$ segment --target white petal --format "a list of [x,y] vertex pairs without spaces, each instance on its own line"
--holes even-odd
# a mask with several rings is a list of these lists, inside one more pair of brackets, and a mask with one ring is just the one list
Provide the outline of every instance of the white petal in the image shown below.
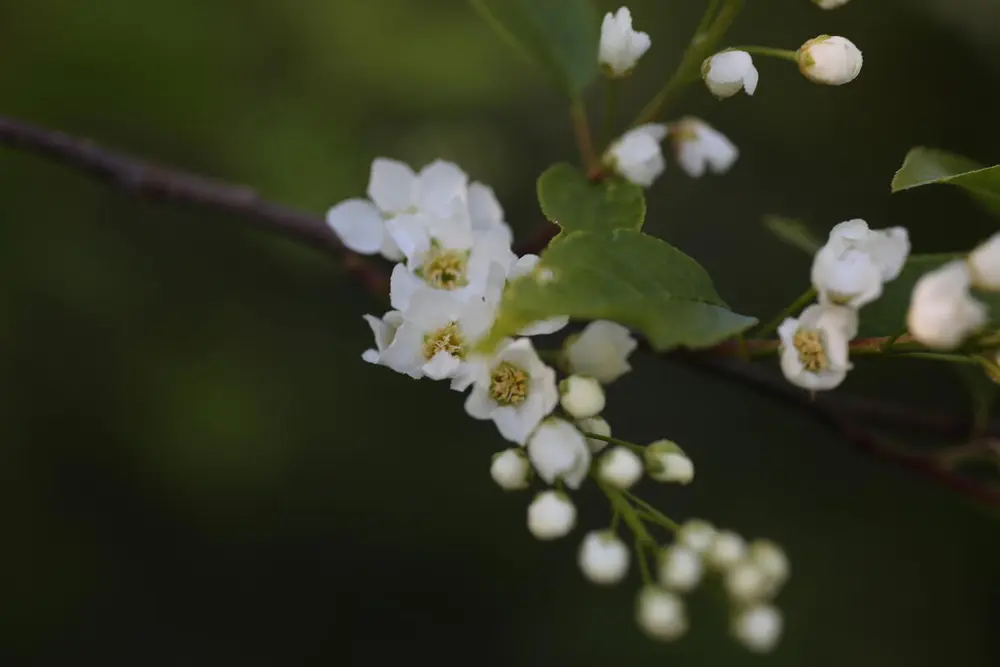
[[548,319],[537,321],[525,327],[518,331],[518,336],[529,336],[548,335],[558,332],[567,326],[570,318],[567,316],[557,316]]
[[474,229],[487,229],[504,224],[502,207],[498,201],[492,188],[479,182],[474,182],[469,185],[468,192],[468,206],[469,214]]
[[408,308],[413,297],[419,290],[428,288],[426,284],[403,264],[397,264],[393,270],[390,279],[390,303],[395,310],[404,311]]
[[432,359],[423,366],[423,371],[426,376],[434,380],[440,380],[452,377],[456,372],[461,364],[461,360],[454,356],[444,351],[440,351],[433,356]]
[[456,198],[463,202],[465,201],[468,176],[458,166],[453,163],[441,160],[436,160],[422,169],[418,177],[418,204],[420,209],[434,216],[441,217],[447,217],[453,213]]
[[416,326],[408,322],[404,322],[397,332],[393,341],[380,355],[380,362],[395,371],[417,379],[423,376],[422,368],[425,362],[423,355],[423,332]]
[[390,214],[401,213],[414,205],[413,197],[416,184],[416,176],[410,167],[402,162],[385,158],[378,158],[372,162],[368,191],[368,196],[380,210]]
[[497,404],[490,398],[486,389],[477,384],[473,388],[466,400],[465,405],[465,409],[468,414],[475,419],[484,420],[491,418],[495,409],[497,408]]
[[356,199],[348,199],[338,204],[329,210],[326,217],[327,223],[338,236],[345,246],[355,252],[368,255],[378,253],[381,249],[385,232],[384,223],[377,209],[368,200]]
[[400,214],[385,223],[386,230],[389,235],[408,261],[412,263],[417,256],[427,252],[431,247],[430,222],[426,216],[418,214]]

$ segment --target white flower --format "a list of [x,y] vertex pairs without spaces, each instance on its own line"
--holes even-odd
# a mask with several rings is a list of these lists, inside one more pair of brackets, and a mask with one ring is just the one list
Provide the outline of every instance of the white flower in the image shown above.
[[667,125],[652,123],[633,128],[609,145],[603,161],[630,182],[643,187],[649,187],[663,172],[666,166],[662,152],[661,143],[667,134]]
[[725,530],[717,532],[705,555],[707,561],[712,567],[722,570],[728,569],[743,559],[747,552],[747,545],[745,540],[739,535],[732,531]]
[[773,590],[771,583],[762,568],[750,561],[742,561],[734,564],[726,571],[724,583],[726,590],[733,601],[739,604],[753,603],[767,597]]
[[692,117],[686,117],[670,126],[669,134],[679,165],[691,178],[697,178],[703,175],[707,169],[716,174],[721,174],[729,170],[738,157],[739,151],[729,139],[702,120]]
[[680,597],[660,587],[648,585],[641,589],[637,598],[637,606],[636,619],[640,627],[652,638],[664,641],[671,641],[679,638],[687,631],[688,623],[684,604]]
[[363,360],[376,364],[380,363],[382,353],[393,341],[397,331],[403,322],[403,314],[398,311],[389,311],[380,319],[371,315],[363,315],[365,321],[369,324],[375,339],[376,348],[366,350],[362,355]]
[[645,461],[650,477],[656,481],[670,483],[687,484],[692,481],[695,473],[693,463],[676,443],[664,439],[652,443],[645,448],[644,453]]
[[783,550],[776,544],[768,540],[759,539],[754,541],[749,545],[747,559],[763,573],[767,580],[770,590],[775,591],[781,587],[788,578],[790,568],[788,559]]
[[859,308],[875,300],[881,295],[884,282],[894,280],[900,273],[910,250],[910,245],[907,230],[901,226],[882,230],[871,230],[863,219],[854,219],[837,224],[831,231],[827,242],[815,255],[811,271],[812,284],[819,294],[821,303],[833,303]]
[[426,376],[436,380],[455,377],[458,373],[469,347],[485,333],[493,323],[494,311],[481,301],[460,301],[445,292],[433,290],[423,290],[415,295],[404,313],[404,320],[396,332],[392,341],[379,356],[380,362],[398,372],[417,378]]
[[853,81],[859,74],[862,68],[863,60],[861,51],[845,37],[822,35],[804,43],[797,52],[797,60],[801,73],[813,82],[828,85],[842,85]]
[[644,469],[642,461],[637,454],[625,447],[616,446],[602,456],[598,466],[598,475],[602,481],[619,489],[627,489],[634,485],[642,476]]
[[563,480],[569,488],[577,489],[586,477],[590,467],[591,453],[583,436],[575,426],[559,418],[550,418],[540,424],[527,441],[527,452],[530,460],[540,478],[551,485],[558,479]]
[[971,252],[968,258],[973,284],[980,289],[994,291],[1000,290],[1000,233],[996,233],[978,246]]
[[533,430],[555,407],[558,401],[558,392],[555,380],[555,371],[543,363],[535,351],[529,338],[522,338],[501,344],[493,356],[485,360],[476,360],[470,366],[473,388],[465,404],[466,412],[476,419],[492,419],[503,437],[508,440],[523,445]]
[[561,396],[560,403],[563,409],[574,419],[581,419],[593,417],[600,413],[605,408],[605,394],[599,382],[594,378],[578,375],[573,375],[561,381],[559,385]]
[[696,587],[701,580],[703,572],[702,558],[698,552],[682,544],[675,544],[666,548],[661,555],[659,571],[659,579],[661,584],[669,589],[681,592],[687,592]]
[[693,519],[686,522],[680,526],[677,535],[678,542],[685,545],[700,554],[705,554],[714,542],[717,532],[715,527],[706,521],[697,519]]
[[771,651],[776,645],[781,635],[783,624],[780,612],[771,605],[758,605],[743,610],[733,618],[731,631],[733,636],[751,650],[758,653],[765,653]]
[[469,185],[467,194],[468,212],[471,227],[473,232],[498,232],[506,240],[506,244],[510,246],[513,240],[513,232],[504,219],[504,214],[501,206],[492,188],[480,182],[474,182]]
[[857,311],[843,306],[813,304],[805,309],[798,318],[788,318],[779,327],[777,332],[781,341],[780,362],[783,373],[790,382],[810,391],[830,390],[841,384],[852,366],[849,360],[849,341],[857,334],[858,320]]
[[592,377],[605,384],[609,384],[632,369],[627,359],[639,344],[626,327],[611,321],[597,320],[588,324],[581,333],[567,340],[564,349],[567,363],[571,372]]
[[[564,328],[569,322],[569,316],[556,316],[532,323],[518,331],[518,336],[528,336],[545,335],[557,332]],[[527,254],[518,258],[511,267],[505,281],[511,281],[535,271],[540,260],[539,255]],[[503,284],[499,289],[492,292],[498,298],[502,296]]]
[[851,0],[812,0],[812,2],[822,9],[828,10],[837,8],[846,4]]
[[528,508],[527,521],[529,531],[537,538],[541,540],[551,540],[563,537],[569,533],[575,525],[576,519],[576,508],[565,494],[557,491],[550,490],[538,493]]
[[490,470],[491,475],[495,482],[503,489],[509,491],[526,489],[532,473],[531,466],[522,450],[515,448],[510,448],[494,455]]
[[403,256],[387,232],[384,219],[378,209],[369,201],[358,198],[352,198],[341,202],[327,211],[326,222],[346,247],[355,252],[367,255],[379,253],[395,261]]
[[[601,417],[595,416],[578,421],[577,426],[583,432],[607,437],[611,437],[611,428],[609,423]],[[605,441],[597,438],[587,438],[587,442],[592,452],[597,453],[604,449],[609,444]]]
[[626,576],[629,566],[630,554],[626,545],[610,531],[594,531],[587,534],[582,541],[578,556],[578,563],[585,576],[593,583],[603,585],[611,585],[619,582]]
[[985,305],[970,295],[971,276],[968,262],[961,260],[955,260],[925,274],[916,283],[912,293],[907,319],[907,324],[910,334],[918,341],[929,347],[939,349],[952,349],[959,346],[968,336],[987,323],[987,310]]
[[718,53],[705,60],[702,66],[702,76],[711,93],[720,99],[732,96],[742,89],[749,95],[753,95],[756,89],[760,77],[748,52],[735,50]]
[[651,46],[651,40],[646,33],[633,30],[632,25],[632,19],[629,9],[622,6],[615,14],[607,13],[602,22],[599,46],[599,62],[609,71],[610,75],[617,78],[627,75],[635,66],[638,60]]

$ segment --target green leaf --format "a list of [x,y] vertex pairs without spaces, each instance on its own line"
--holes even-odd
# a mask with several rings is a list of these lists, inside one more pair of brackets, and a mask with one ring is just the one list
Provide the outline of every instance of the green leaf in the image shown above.
[[546,71],[549,78],[571,98],[577,98],[598,73],[599,20],[593,0],[472,0],[474,5],[506,39],[518,47]]
[[643,224],[646,208],[642,188],[618,178],[607,178],[593,184],[580,169],[568,164],[556,164],[543,173],[537,184],[538,198],[543,212],[548,219],[561,227],[565,232],[582,231],[611,231],[617,229],[639,230]]
[[[860,313],[860,337],[892,336],[904,330],[912,292],[917,280],[926,273],[964,255],[955,253],[942,253],[938,254],[910,255],[898,279],[885,284],[883,294],[877,301],[864,307]],[[986,303],[990,308],[994,326],[1000,321],[1000,293],[977,293],[976,297]]]
[[662,240],[631,230],[618,229],[613,231],[568,233],[553,242],[543,254],[535,271],[512,282],[505,291],[498,318],[483,347],[492,349],[504,336],[510,336],[532,322],[559,315],[567,315],[575,319],[610,319],[641,331],[655,350],[662,351],[681,346],[699,348],[712,346],[753,326],[757,320],[731,312],[716,291],[709,275],[696,261]]
[[816,253],[824,242],[805,223],[800,220],[774,215],[767,215],[762,220],[763,226],[781,240],[811,255]]
[[1000,216],[1000,166],[984,167],[971,159],[946,151],[921,147],[915,147],[908,153],[901,168],[896,172],[891,185],[892,192],[898,192],[929,184],[942,183],[957,185],[965,190],[991,212]]

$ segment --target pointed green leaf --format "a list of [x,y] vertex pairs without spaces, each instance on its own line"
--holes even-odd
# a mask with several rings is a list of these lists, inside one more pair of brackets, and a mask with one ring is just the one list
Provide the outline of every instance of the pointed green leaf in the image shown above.
[[1000,166],[984,167],[971,159],[946,151],[921,147],[910,149],[902,166],[895,174],[891,186],[893,193],[929,184],[944,183],[959,186],[965,190],[985,207],[996,215],[1000,215]]
[[565,232],[582,231],[611,231],[617,229],[639,230],[643,224],[646,207],[642,188],[618,178],[607,178],[593,184],[580,169],[568,164],[556,164],[543,173],[537,184],[538,198],[543,212],[548,219],[561,227]]
[[774,215],[768,215],[763,218],[762,223],[767,229],[782,241],[811,255],[816,253],[824,242],[805,223],[800,220]]
[[731,312],[716,291],[708,274],[696,261],[662,240],[631,230],[620,229],[608,232],[571,232],[554,241],[543,254],[536,271],[512,282],[505,291],[498,318],[484,345],[488,348],[532,322],[558,315],[567,315],[575,319],[610,319],[641,331],[654,349],[662,351],[678,347],[700,348],[712,346],[753,326],[757,320]]
[[[877,301],[862,308],[860,315],[860,337],[892,336],[904,330],[912,292],[917,281],[926,273],[964,255],[953,253],[911,255],[898,278],[885,284],[883,294]],[[977,293],[975,298],[982,299],[990,308],[990,313],[995,325],[1000,322],[1000,294]]]
[[472,0],[474,5],[508,41],[515,45],[545,70],[548,77],[570,97],[577,98],[598,73],[599,18],[593,0]]

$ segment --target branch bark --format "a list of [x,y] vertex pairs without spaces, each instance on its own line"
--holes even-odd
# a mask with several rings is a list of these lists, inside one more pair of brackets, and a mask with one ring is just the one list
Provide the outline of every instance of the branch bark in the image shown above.
[[[385,297],[388,292],[387,272],[379,265],[345,248],[322,217],[263,199],[254,189],[163,166],[102,147],[95,142],[11,118],[0,117],[0,144],[22,152],[33,153],[85,173],[133,196],[212,210],[244,219],[260,229],[301,243],[337,257],[346,271],[374,296]],[[948,438],[967,438],[971,432],[970,420],[948,415],[937,415],[900,406],[834,394],[813,396],[793,386],[767,368],[732,357],[733,346],[724,344],[718,350],[698,352],[679,351],[668,354],[669,358],[738,383],[811,414],[845,438],[860,451],[953,490],[982,505],[1000,510],[1000,489],[960,475],[938,457],[901,450],[873,426],[914,429]],[[548,224],[518,248],[519,254],[541,251],[553,234],[556,228]],[[993,423],[986,434],[1000,439],[1000,425]]]

